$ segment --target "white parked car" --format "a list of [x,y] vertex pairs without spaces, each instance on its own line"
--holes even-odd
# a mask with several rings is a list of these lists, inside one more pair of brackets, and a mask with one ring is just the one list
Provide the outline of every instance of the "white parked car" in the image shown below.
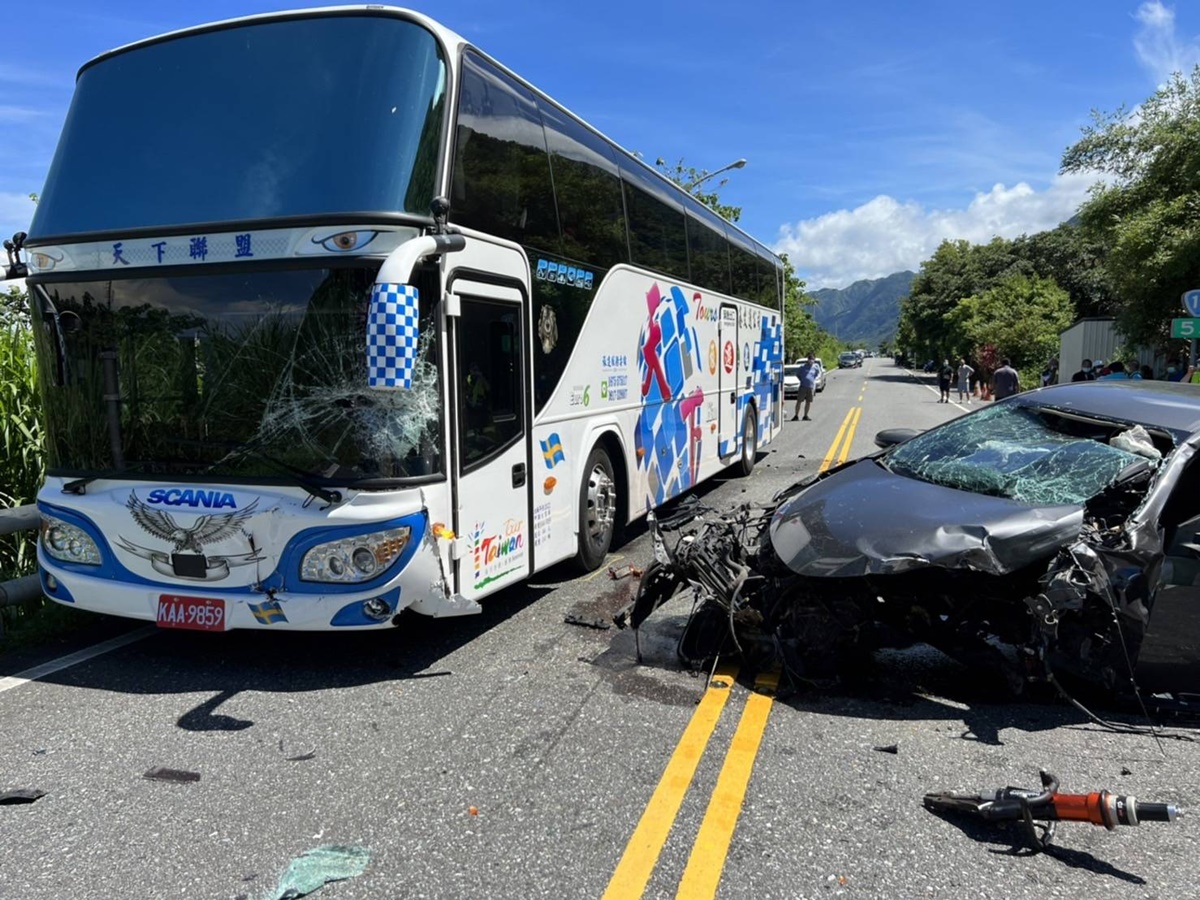
[[[784,366],[783,386],[785,399],[794,399],[798,396],[800,385],[799,372],[804,362],[799,362],[792,364],[788,364]],[[815,392],[819,393],[824,390],[826,383],[826,371],[820,359],[816,358],[815,363],[818,368],[818,373],[815,385]]]

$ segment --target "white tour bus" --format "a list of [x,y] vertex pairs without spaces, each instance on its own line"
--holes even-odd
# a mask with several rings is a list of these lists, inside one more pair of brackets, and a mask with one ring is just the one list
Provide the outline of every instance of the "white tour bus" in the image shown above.
[[781,428],[782,266],[778,257],[459,37],[424,16],[400,9],[360,6],[253,16],[159,36],[105,54],[85,64],[28,235],[15,235],[26,256],[45,413],[48,475],[38,499],[42,519],[39,561],[44,593],[62,604],[184,628],[360,629],[392,625],[401,609],[442,616],[477,612],[479,598],[566,558],[592,569],[601,564],[618,527],[729,466],[749,474],[757,451]]

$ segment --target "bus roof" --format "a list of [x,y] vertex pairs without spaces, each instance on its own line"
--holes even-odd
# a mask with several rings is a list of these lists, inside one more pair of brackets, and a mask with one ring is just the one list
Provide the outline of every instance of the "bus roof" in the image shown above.
[[781,263],[778,254],[734,223],[694,199],[691,194],[636,155],[574,113],[567,107],[474,44],[435,20],[419,12],[401,7],[376,4],[359,4],[276,11],[220,20],[163,33],[126,44],[100,54],[84,63],[77,72],[77,78],[89,67],[114,56],[149,45],[195,34],[249,24],[296,18],[313,18],[331,15],[387,15],[409,20],[426,28],[450,51],[450,59],[457,59],[463,49],[470,49],[484,57],[532,91],[546,99],[619,151],[628,162],[640,166],[668,185],[670,190],[682,198],[689,198],[709,212],[723,220],[728,228],[734,230],[753,247]]

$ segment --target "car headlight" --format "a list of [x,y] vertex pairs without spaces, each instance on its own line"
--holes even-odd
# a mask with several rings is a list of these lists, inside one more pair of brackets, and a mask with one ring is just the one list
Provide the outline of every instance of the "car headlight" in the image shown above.
[[382,531],[319,544],[304,553],[301,565],[301,578],[306,581],[338,583],[359,583],[372,579],[386,570],[403,552],[411,537],[411,527],[403,526]]
[[100,565],[102,560],[98,547],[95,542],[83,529],[55,517],[43,515],[40,522],[41,542],[47,554],[60,561],[88,565]]

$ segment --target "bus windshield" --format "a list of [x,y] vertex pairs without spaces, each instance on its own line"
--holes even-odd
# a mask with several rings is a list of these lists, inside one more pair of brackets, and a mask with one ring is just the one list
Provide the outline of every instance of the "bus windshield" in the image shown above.
[[83,69],[29,233],[35,239],[93,232],[342,213],[427,213],[434,194],[445,107],[446,66],[432,33],[412,22],[359,12],[354,15],[323,15],[230,26],[161,40],[114,53]]
[[410,390],[384,392],[369,390],[363,346],[374,266],[326,268],[46,284],[33,287],[39,374],[47,424],[48,474],[87,477],[107,472],[268,480],[302,476],[328,485],[438,476],[441,467],[441,383],[430,304],[422,302],[420,354]]

